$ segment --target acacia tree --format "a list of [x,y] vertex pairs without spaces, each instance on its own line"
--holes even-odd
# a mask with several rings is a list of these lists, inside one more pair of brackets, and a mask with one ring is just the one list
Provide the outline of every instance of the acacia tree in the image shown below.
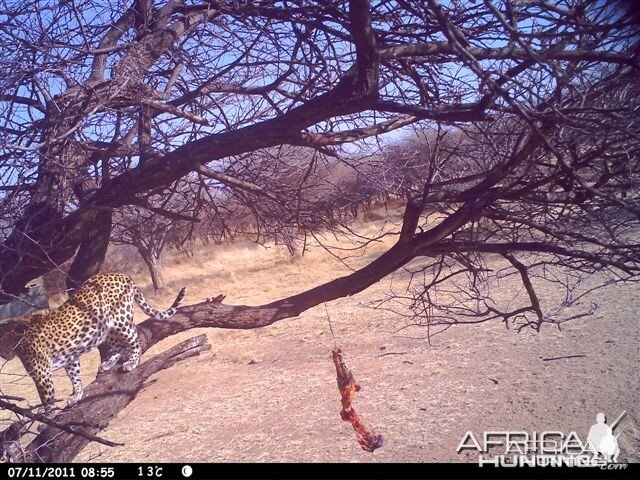
[[[546,322],[558,323],[576,315],[546,310],[536,290],[537,279],[558,281],[568,294],[560,306],[569,306],[585,276],[601,270],[605,283],[638,279],[640,246],[633,234],[638,225],[638,29],[625,4],[588,0],[467,2],[334,1],[134,1],[107,5],[89,0],[74,0],[57,5],[35,0],[6,5],[0,14],[2,135],[0,283],[4,302],[21,292],[28,281],[72,258],[70,277],[75,285],[99,270],[110,237],[113,210],[138,203],[183,177],[193,178],[205,191],[223,184],[228,191],[250,192],[257,203],[268,197],[287,204],[300,192],[270,190],[269,175],[255,175],[252,168],[224,171],[244,157],[250,167],[269,166],[243,155],[282,145],[306,146],[331,157],[339,153],[340,145],[411,126],[436,130],[418,175],[402,189],[407,204],[395,245],[368,266],[310,290],[257,308],[208,302],[186,306],[170,321],[139,324],[144,350],[166,336],[194,327],[257,328],[297,314],[320,303],[357,293],[416,259],[422,264],[412,271],[423,279],[405,295],[418,314],[436,322],[501,320],[539,327]],[[113,373],[99,378],[80,412],[67,412],[64,422],[102,425],[131,399],[152,369],[143,369],[119,379],[124,388],[114,390]],[[26,450],[45,460],[72,458],[86,440],[50,427]],[[491,303],[487,286],[503,275],[517,276],[526,292],[525,303],[512,309]],[[499,253],[505,262],[498,272],[486,267],[485,257]],[[451,303],[431,293],[450,286],[459,293]],[[448,143],[440,140],[445,130],[454,131],[465,141]],[[439,212],[436,222],[427,222],[426,213]],[[471,236],[453,236],[471,225]]]
[[184,182],[178,182],[171,188],[159,195],[152,196],[133,206],[126,206],[115,213],[113,221],[113,229],[110,236],[112,244],[129,245],[134,246],[148,269],[153,286],[156,291],[165,288],[164,277],[162,271],[162,255],[166,246],[182,247],[193,237],[194,224],[200,222],[199,215],[202,204],[192,199],[193,194]]
[[131,245],[135,247],[148,269],[153,286],[156,291],[165,288],[165,283],[162,268],[162,255],[165,248],[171,240],[171,236],[178,234],[178,230],[183,230],[185,226],[175,221],[169,221],[158,215],[145,215],[142,210],[135,208],[123,208],[123,218],[115,221],[112,243],[117,244]]

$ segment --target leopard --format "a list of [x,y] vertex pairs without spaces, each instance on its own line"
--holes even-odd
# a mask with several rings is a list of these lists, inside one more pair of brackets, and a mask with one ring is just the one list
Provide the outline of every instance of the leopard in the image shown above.
[[170,308],[165,311],[157,311],[149,305],[138,287],[128,275],[121,273],[100,273],[85,281],[60,307],[47,313],[35,313],[0,326],[0,357],[9,360],[17,356],[34,382],[46,416],[51,417],[56,394],[51,373],[63,367],[72,383],[73,391],[66,405],[73,407],[83,396],[79,357],[100,345],[103,360],[98,369],[98,373],[107,372],[120,362],[122,371],[129,372],[138,366],[142,352],[140,338],[133,320],[133,301],[137,303],[145,314],[156,320],[166,320],[175,314],[186,294],[186,287],[182,288]]

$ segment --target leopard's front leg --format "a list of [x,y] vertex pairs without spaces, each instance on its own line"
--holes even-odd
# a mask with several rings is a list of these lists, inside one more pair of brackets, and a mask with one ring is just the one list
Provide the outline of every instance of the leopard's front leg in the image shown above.
[[68,406],[73,406],[82,398],[83,394],[83,390],[81,377],[79,357],[75,357],[69,361],[65,367],[65,369],[72,383],[73,387],[73,394],[69,399],[67,403]]
[[22,359],[25,368],[35,383],[37,390],[43,406],[45,416],[50,418],[54,415],[52,413],[55,400],[55,391],[52,376],[52,365],[51,360],[45,356],[41,355],[34,351],[28,356]]

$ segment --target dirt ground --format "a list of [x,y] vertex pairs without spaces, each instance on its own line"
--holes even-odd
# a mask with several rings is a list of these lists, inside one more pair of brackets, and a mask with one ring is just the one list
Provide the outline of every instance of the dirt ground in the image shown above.
[[[169,338],[145,354],[145,358],[182,340],[206,332],[213,349],[160,373],[101,435],[126,446],[112,448],[90,443],[75,460],[103,462],[386,462],[477,461],[476,453],[456,454],[456,449],[467,430],[479,436],[486,430],[575,431],[584,439],[598,412],[602,411],[610,422],[626,409],[625,429],[619,438],[621,461],[640,461],[639,395],[640,330],[636,313],[640,308],[637,285],[610,287],[603,305],[594,316],[566,323],[561,330],[547,325],[539,334],[527,329],[519,333],[498,322],[451,328],[427,341],[424,327],[404,328],[406,320],[390,312],[376,311],[362,304],[387,294],[392,280],[396,286],[407,273],[400,272],[357,295],[311,309],[300,316],[252,331],[194,330]],[[189,285],[188,304],[225,292],[227,303],[256,305],[298,292],[349,271],[329,256],[318,251],[292,261],[281,248],[266,249],[242,244],[199,252],[192,258],[174,257],[166,267],[167,290],[154,296],[143,271],[135,276],[153,306],[168,306],[181,286]],[[384,436],[384,446],[374,453],[364,452],[357,443],[352,427],[340,419],[340,401],[331,354],[334,344],[327,318],[328,312],[337,342],[362,389],[354,404],[363,421]],[[0,369],[2,393],[23,395],[35,403],[35,389],[16,360]],[[82,358],[83,375],[87,384],[95,374],[98,362],[97,353]],[[390,245],[386,242],[368,250],[354,265],[370,261]],[[58,397],[64,398],[71,389],[63,373],[57,375]],[[138,311],[137,321],[145,317]]]

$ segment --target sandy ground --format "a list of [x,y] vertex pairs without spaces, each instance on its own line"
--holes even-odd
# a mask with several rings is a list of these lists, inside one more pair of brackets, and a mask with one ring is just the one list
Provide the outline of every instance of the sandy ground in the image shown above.
[[[350,425],[340,420],[340,400],[330,353],[334,345],[324,305],[314,308],[295,318],[253,331],[195,330],[172,337],[145,354],[145,358],[191,336],[206,332],[213,349],[160,373],[101,435],[126,446],[111,448],[92,443],[77,457],[78,461],[121,462],[206,462],[223,461],[384,462],[477,461],[476,453],[456,454],[456,448],[468,430],[479,436],[486,430],[575,431],[584,439],[598,412],[604,412],[610,422],[626,409],[625,428],[619,439],[622,460],[640,461],[639,397],[640,330],[636,314],[640,305],[637,285],[610,287],[605,304],[594,316],[565,324],[561,330],[548,326],[538,333],[528,330],[518,333],[498,322],[451,328],[427,341],[424,327],[403,328],[407,321],[389,312],[371,310],[362,304],[388,292],[391,279],[396,286],[407,275],[401,272],[359,294],[327,305],[336,340],[362,389],[354,404],[363,421],[384,436],[384,446],[373,454],[361,450]],[[259,304],[298,292],[349,271],[320,251],[291,262],[283,250],[237,245],[198,253],[194,258],[175,257],[165,271],[169,288],[159,296],[152,293],[142,271],[136,277],[153,305],[167,306],[182,285],[189,285],[188,304],[225,292],[229,304]],[[0,369],[1,390],[6,394],[22,395],[35,402],[35,389],[16,360]],[[82,358],[83,375],[88,383],[98,367],[97,353]],[[57,375],[58,397],[64,398],[71,390],[64,374]],[[369,262],[385,249],[384,243],[370,250],[354,264]],[[544,358],[574,356],[553,361]]]

